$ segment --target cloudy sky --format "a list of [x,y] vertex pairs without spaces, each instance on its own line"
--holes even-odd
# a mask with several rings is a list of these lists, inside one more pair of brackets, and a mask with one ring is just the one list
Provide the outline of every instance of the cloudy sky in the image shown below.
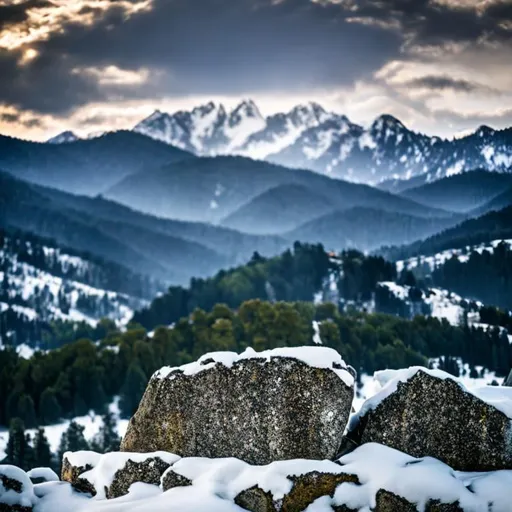
[[69,128],[81,134],[115,128],[128,128],[157,108],[170,112],[211,100],[223,101],[229,108],[243,98],[254,98],[264,114],[287,109],[296,103],[313,100],[350,117],[355,122],[368,123],[380,113],[392,113],[414,130],[450,136],[487,124],[499,128],[512,125],[512,0],[0,0],[0,133],[41,140]]

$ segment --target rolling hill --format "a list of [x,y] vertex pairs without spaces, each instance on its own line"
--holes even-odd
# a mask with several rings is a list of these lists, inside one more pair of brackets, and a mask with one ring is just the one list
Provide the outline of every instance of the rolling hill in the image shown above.
[[384,245],[404,244],[415,240],[419,237],[426,237],[458,222],[457,217],[445,218],[424,218],[398,213],[363,207],[356,207],[347,210],[332,212],[311,221],[284,235],[291,240],[300,240],[305,242],[314,243],[322,242],[328,250],[339,250],[356,247],[360,250],[370,251]]
[[20,178],[33,182],[77,193],[92,194],[100,193],[129,174],[136,172],[145,165],[156,166],[186,158],[193,158],[192,154],[137,133],[128,131],[111,132],[91,140],[79,140],[63,144],[38,143],[0,135],[0,168]]
[[261,234],[283,233],[291,230],[306,222],[335,209],[333,203],[324,196],[311,191],[303,185],[289,184],[283,184],[264,192],[244,205],[221,221],[221,225],[250,233]]
[[470,219],[423,240],[419,240],[411,244],[400,247],[385,247],[377,251],[391,260],[403,260],[420,255],[429,256],[450,249],[460,249],[501,239],[512,239],[512,205],[498,211],[492,211],[476,218]]
[[81,251],[86,251],[127,267],[134,271],[168,282],[186,283],[192,275],[208,275],[229,262],[228,258],[201,244],[123,222],[109,221],[58,202],[44,193],[44,188],[32,185],[12,177],[6,173],[0,173],[0,227],[13,227],[54,239],[60,244]]
[[491,172],[484,170],[477,170],[452,176],[417,187],[406,190],[399,195],[429,206],[459,212],[468,212],[481,206],[490,201],[512,185],[512,174]]
[[[218,223],[265,192],[281,185],[298,185],[304,187],[312,194],[325,197],[326,202],[331,203],[338,209],[346,209],[357,206],[363,206],[424,217],[445,217],[451,214],[368,186],[333,179],[310,171],[289,169],[265,162],[239,157],[207,157],[185,160],[154,169],[149,168],[127,177],[106,192],[104,196],[156,216],[185,220]],[[280,207],[274,199],[268,206],[278,209],[273,213],[278,216]],[[255,203],[258,209],[264,207],[260,200]],[[243,213],[245,217],[252,215],[247,209]]]

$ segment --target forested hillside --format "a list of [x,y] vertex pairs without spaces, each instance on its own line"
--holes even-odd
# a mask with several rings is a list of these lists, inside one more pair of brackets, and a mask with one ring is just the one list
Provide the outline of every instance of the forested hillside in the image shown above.
[[98,321],[103,317],[119,323],[126,323],[136,310],[162,289],[161,284],[145,276],[138,275],[119,265],[96,258],[88,254],[62,248],[52,240],[42,238],[20,231],[0,229],[0,344],[16,346],[22,344],[43,348],[54,347],[85,335],[92,336],[97,330]]
[[467,220],[454,227],[445,230],[424,240],[400,247],[382,247],[377,252],[392,261],[402,260],[421,255],[432,255],[448,249],[458,249],[490,242],[501,239],[512,239],[512,205],[498,211],[492,211],[479,217]]
[[[189,362],[208,351],[229,350],[240,352],[249,346],[259,350],[276,347],[310,345],[316,342],[334,348],[361,371],[370,372],[382,368],[398,368],[414,365],[426,365],[428,358],[443,356],[459,357],[472,366],[480,365],[503,374],[510,368],[512,354],[508,338],[499,331],[457,326],[433,318],[417,317],[411,321],[388,315],[352,312],[342,315],[332,303],[315,305],[310,302],[271,302],[251,300],[242,303],[236,311],[218,303],[209,312],[199,308],[178,320],[171,328],[158,328],[148,336],[144,329],[134,326],[124,334],[112,328],[104,331],[102,341],[97,343],[84,339],[47,353],[38,353],[29,360],[22,359],[12,350],[0,350],[0,424],[7,425],[12,417],[20,417],[27,426],[55,422],[60,418],[84,415],[90,408],[100,413],[119,394],[122,415],[129,417],[138,405],[148,379],[154,371],[164,365],[174,366]],[[316,336],[313,321],[317,322],[318,332]]]

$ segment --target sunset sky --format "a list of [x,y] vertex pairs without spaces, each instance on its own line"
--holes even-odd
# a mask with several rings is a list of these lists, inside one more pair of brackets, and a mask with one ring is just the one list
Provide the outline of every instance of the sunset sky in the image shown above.
[[451,137],[486,123],[498,129],[512,125],[512,0],[491,0],[0,0],[0,133],[41,140],[69,128],[80,134],[130,127],[157,108],[170,112],[212,100],[224,102],[228,108],[244,98],[254,99],[264,114],[288,109],[295,104],[311,100],[347,116],[354,122],[369,123],[381,113],[393,114],[414,130]]

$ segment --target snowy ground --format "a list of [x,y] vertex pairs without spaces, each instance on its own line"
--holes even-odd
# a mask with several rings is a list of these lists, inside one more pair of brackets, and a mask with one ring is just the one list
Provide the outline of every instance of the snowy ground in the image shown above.
[[[22,306],[15,304],[0,303],[0,311],[4,311],[9,307],[29,320],[40,319],[86,322],[91,325],[95,325],[100,316],[107,316],[122,325],[126,324],[131,318],[134,310],[146,305],[146,301],[116,292],[93,287],[78,281],[62,278],[18,260],[17,255],[0,250],[0,261],[7,263],[7,273],[9,288],[10,303],[17,298],[27,302],[28,306]],[[71,268],[79,275],[86,276],[91,263],[81,258],[62,253],[59,249],[43,247],[45,254],[60,263],[64,272]],[[108,312],[97,316],[86,314],[77,308],[77,303],[80,297],[85,297],[96,303],[98,312],[100,312],[104,301],[108,302]],[[69,311],[62,311],[59,296],[64,297],[69,306]],[[4,272],[0,272],[0,283],[4,278]],[[35,310],[36,306],[35,301],[37,305],[39,313]]]
[[[470,302],[455,293],[439,288],[430,288],[427,295],[424,294],[423,301],[431,307],[431,316],[440,319],[446,319],[451,325],[460,325],[463,317],[464,311],[462,304]],[[393,282],[381,282],[377,285],[386,287],[399,299],[407,302],[409,299],[409,293],[410,287],[399,285]],[[475,303],[479,306],[483,305],[480,303]]]
[[[91,411],[88,415],[74,418],[74,421],[85,427],[84,434],[85,438],[90,442],[98,432],[103,423],[102,418]],[[52,452],[57,453],[62,434],[66,431],[70,423],[69,419],[58,424],[43,426],[51,447]],[[117,431],[121,437],[125,434],[128,424],[128,420],[119,419],[119,410],[116,399],[110,406],[110,409],[114,414],[117,420]],[[8,440],[8,431],[5,429],[0,429],[0,460],[5,457],[5,451]],[[30,429],[26,431],[34,436],[36,429]]]
[[476,246],[467,246],[463,249],[452,249],[446,250],[431,256],[423,256],[423,255],[396,262],[397,270],[399,273],[405,268],[410,270],[427,264],[431,271],[436,267],[441,265],[456,255],[460,262],[468,262],[471,252],[475,251],[481,254],[482,252],[487,251],[492,253],[499,244],[503,242],[512,247],[512,240],[497,239],[489,243],[483,244]]

